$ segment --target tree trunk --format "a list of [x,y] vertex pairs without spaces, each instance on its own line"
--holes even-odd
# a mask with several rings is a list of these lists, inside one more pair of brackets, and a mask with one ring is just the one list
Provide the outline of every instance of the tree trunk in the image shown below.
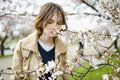
[[2,41],[1,46],[1,56],[4,56],[4,43]]
[[[81,42],[79,42],[79,52],[80,50],[81,52],[81,56],[84,56],[83,52],[84,48],[84,44]],[[83,51],[81,51],[81,50],[82,50]]]
[[1,44],[1,56],[4,56],[4,44],[7,38],[8,38],[7,34],[2,41]]
[[118,44],[118,39],[119,37],[115,40],[114,45],[115,49],[118,49],[117,42]]

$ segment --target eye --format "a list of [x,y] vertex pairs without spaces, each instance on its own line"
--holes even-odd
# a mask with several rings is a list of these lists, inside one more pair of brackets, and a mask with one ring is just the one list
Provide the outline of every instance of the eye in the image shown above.
[[51,24],[54,22],[51,20],[50,20],[46,23]]
[[61,22],[56,23],[59,25],[60,25],[64,24]]

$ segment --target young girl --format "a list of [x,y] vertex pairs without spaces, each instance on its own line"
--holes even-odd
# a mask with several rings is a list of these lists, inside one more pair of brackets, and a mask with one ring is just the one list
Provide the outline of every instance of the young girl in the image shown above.
[[[34,26],[36,30],[31,34],[27,37],[19,41],[16,46],[14,52],[12,67],[13,72],[19,73],[29,71],[33,71],[35,66],[42,63],[45,64],[52,60],[62,68],[65,66],[66,60],[66,56],[67,48],[65,44],[58,38],[58,35],[61,30],[63,31],[67,29],[67,27],[66,21],[65,14],[61,6],[57,4],[53,3],[47,3],[41,8],[40,12],[35,20],[34,25]],[[38,77],[37,74],[33,73],[29,73],[22,77],[18,77],[18,76],[14,75],[10,78],[13,80],[44,80],[42,77]],[[46,80],[50,80],[47,78],[51,76],[52,75],[48,73],[49,74],[45,74],[45,80]],[[67,77],[63,75],[61,78],[63,80],[68,80]],[[63,24],[66,28],[66,29],[62,30],[62,26]]]

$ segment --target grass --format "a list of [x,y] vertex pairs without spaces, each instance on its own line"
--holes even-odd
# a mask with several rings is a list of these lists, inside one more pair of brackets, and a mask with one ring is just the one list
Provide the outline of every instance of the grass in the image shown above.
[[102,75],[107,74],[109,74],[109,70],[110,72],[112,68],[109,66],[105,66],[105,67],[95,71],[88,73],[87,76],[82,80],[89,80],[87,79],[92,80],[102,80]]
[[74,41],[73,42],[67,43],[66,44],[66,45],[71,46],[78,45],[78,42]]
[[[100,66],[98,70],[94,69],[90,69],[92,70],[81,80],[102,80],[102,75],[107,74],[109,74],[112,69],[113,71],[113,68],[109,66]],[[79,67],[74,70],[74,71],[78,73],[78,75],[85,73],[86,69],[82,68],[83,67]],[[69,79],[70,80],[80,80],[80,77],[76,79],[74,79],[71,75]],[[85,63],[84,66],[87,67],[89,66],[89,63]]]
[[12,54],[7,54],[9,55],[1,56],[0,55],[0,59],[3,58],[10,57],[14,55]]

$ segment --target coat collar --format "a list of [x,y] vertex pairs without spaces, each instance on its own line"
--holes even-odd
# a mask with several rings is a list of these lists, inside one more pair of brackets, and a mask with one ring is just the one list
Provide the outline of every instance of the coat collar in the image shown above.
[[38,35],[36,30],[35,32],[34,32],[24,39],[23,43],[22,44],[22,48],[32,51],[34,51],[36,54],[38,50],[38,43],[37,45]]
[[[22,44],[22,48],[32,51],[36,53],[38,53],[38,34],[36,30],[35,32],[34,32],[24,39],[23,43]],[[65,53],[67,51],[67,47],[66,46],[61,40],[61,38],[60,40],[57,36],[55,39],[55,55],[57,56],[61,53]]]
[[67,47],[63,42],[62,40],[57,37],[55,39],[55,44],[56,50],[55,48],[55,53],[57,56],[62,53],[65,53],[67,51]]

